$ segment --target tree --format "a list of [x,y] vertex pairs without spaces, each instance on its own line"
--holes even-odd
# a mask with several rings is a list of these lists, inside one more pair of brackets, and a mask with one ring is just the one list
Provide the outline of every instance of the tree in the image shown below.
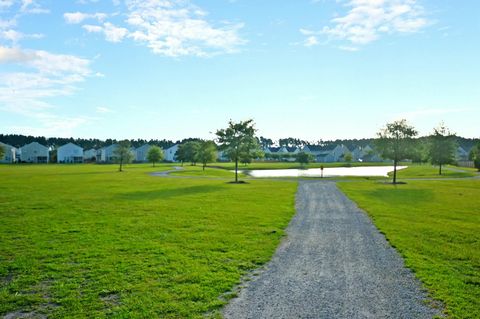
[[252,119],[250,119],[242,122],[236,123],[230,120],[227,128],[223,129],[217,130],[216,134],[220,148],[230,159],[235,162],[235,183],[238,183],[238,163],[241,158],[242,160],[255,158],[258,153],[259,146],[255,134],[256,130]]
[[113,153],[116,162],[120,164],[119,169],[120,172],[122,172],[123,164],[130,163],[133,159],[133,154],[131,150],[131,146],[130,141],[126,140],[124,140],[119,142]]
[[447,127],[442,122],[437,129],[435,127],[433,132],[429,137],[428,153],[431,163],[439,166],[439,175],[442,175],[442,165],[450,164],[455,161],[455,152],[457,147],[455,134],[451,133]]
[[353,159],[353,157],[352,153],[348,152],[344,155],[344,159],[347,164],[347,166],[351,166],[351,163]]
[[478,144],[472,148],[469,155],[470,161],[471,159],[474,163],[475,168],[480,172],[480,142],[478,142]]
[[413,127],[409,125],[405,119],[400,120],[392,123],[387,123],[385,127],[381,131],[377,133],[377,140],[375,140],[375,145],[377,149],[381,154],[383,158],[393,159],[394,167],[393,184],[396,184],[397,180],[397,165],[399,161],[408,158],[413,153],[414,147],[414,143],[413,139],[418,133]]
[[301,166],[307,165],[314,160],[314,158],[312,154],[308,153],[302,151],[296,154],[296,161],[300,163]]
[[1,144],[0,146],[0,159],[3,159],[5,155],[6,151],[5,153],[5,149]]
[[200,142],[198,141],[189,141],[184,143],[179,146],[179,150],[177,152],[177,160],[179,160],[183,163],[184,162],[191,162],[191,165],[196,165],[196,161],[197,161],[196,157],[198,152],[200,148]]
[[202,163],[203,170],[205,170],[205,168],[208,162],[209,163],[214,162],[217,158],[217,148],[216,144],[212,141],[203,141],[199,143],[199,147],[195,157],[196,157],[196,161]]
[[155,167],[155,163],[160,162],[162,159],[163,161],[164,155],[163,151],[160,147],[156,146],[151,146],[147,154],[147,158],[149,162],[152,162],[153,167]]

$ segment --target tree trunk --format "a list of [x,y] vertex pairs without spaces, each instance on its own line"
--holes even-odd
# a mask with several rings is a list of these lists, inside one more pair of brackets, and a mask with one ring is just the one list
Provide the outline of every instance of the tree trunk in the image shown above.
[[442,165],[440,162],[439,167],[439,175],[442,175]]
[[203,171],[205,171],[206,163],[204,163],[203,166]]
[[120,160],[120,164],[119,171],[122,172],[122,168],[123,160]]
[[238,158],[236,158],[235,161],[235,182],[238,183]]
[[393,180],[393,184],[396,184],[396,180],[397,166],[397,160],[395,157],[394,162],[394,171]]

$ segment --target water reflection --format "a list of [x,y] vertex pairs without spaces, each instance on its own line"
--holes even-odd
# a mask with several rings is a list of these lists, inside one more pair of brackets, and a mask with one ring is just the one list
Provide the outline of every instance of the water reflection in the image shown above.
[[[363,167],[341,167],[323,168],[323,177],[355,176],[374,176],[387,177],[389,172],[393,171],[393,166],[367,166]],[[321,177],[322,173],[320,168],[313,168],[311,169],[289,169],[267,170],[258,170],[244,171],[250,176],[259,178],[266,177]],[[397,171],[408,167],[406,166],[397,166]]]

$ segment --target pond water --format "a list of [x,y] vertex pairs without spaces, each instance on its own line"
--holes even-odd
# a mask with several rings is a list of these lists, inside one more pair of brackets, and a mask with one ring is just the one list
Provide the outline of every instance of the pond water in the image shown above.
[[[355,176],[374,176],[387,177],[389,172],[393,172],[393,166],[365,166],[363,167],[340,167],[324,168],[323,173],[323,177]],[[289,169],[267,170],[257,170],[245,171],[243,172],[255,178],[270,177],[321,177],[321,168],[313,168],[311,169]],[[397,166],[397,171],[408,167],[406,166]]]

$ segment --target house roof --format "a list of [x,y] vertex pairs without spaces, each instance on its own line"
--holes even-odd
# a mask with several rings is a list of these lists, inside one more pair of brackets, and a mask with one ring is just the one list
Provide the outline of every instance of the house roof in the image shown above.
[[45,146],[37,142],[33,142],[28,144],[27,144],[21,147],[22,149],[27,147],[36,146],[40,146],[40,147],[45,149],[48,150],[48,147]]
[[63,145],[57,148],[59,149],[69,146],[73,146],[73,147],[82,149],[83,151],[83,148],[82,147],[77,145],[70,142],[68,143]]

